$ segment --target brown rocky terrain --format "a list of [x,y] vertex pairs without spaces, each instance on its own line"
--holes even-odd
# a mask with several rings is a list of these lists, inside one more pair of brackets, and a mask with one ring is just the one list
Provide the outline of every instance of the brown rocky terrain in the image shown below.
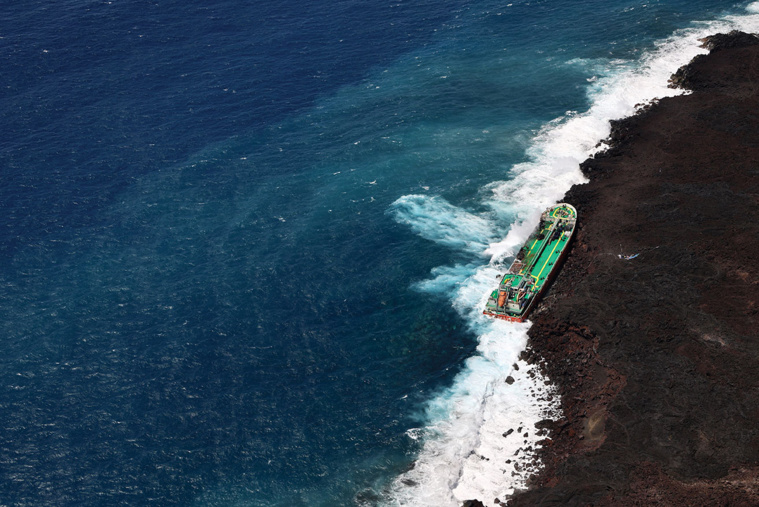
[[542,456],[547,468],[532,479],[530,489],[513,497],[508,505],[595,505],[740,506],[759,505],[759,38],[735,33],[708,38],[709,55],[699,57],[672,77],[674,85],[690,88],[693,94],[661,100],[633,117],[614,123],[610,149],[581,165],[591,182],[571,188],[565,199],[577,207],[580,219],[575,242],[560,275],[532,318],[528,359],[539,362],[560,390],[565,418],[550,425]]

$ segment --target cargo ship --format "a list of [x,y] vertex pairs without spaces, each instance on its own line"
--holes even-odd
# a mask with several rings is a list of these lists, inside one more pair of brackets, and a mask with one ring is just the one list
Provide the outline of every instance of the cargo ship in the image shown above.
[[507,272],[500,281],[498,288],[491,293],[483,313],[493,317],[516,322],[523,322],[558,271],[568,251],[568,246],[573,236],[577,219],[576,209],[571,204],[561,203],[548,208],[541,216],[540,223],[522,247]]

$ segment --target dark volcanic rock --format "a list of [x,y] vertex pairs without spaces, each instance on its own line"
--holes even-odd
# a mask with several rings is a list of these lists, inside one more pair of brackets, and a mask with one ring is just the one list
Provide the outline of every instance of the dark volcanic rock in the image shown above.
[[[530,489],[511,498],[509,506],[544,505],[759,505],[759,164],[759,84],[759,48],[753,36],[732,34],[708,39],[719,51],[695,60],[687,67],[692,95],[664,99],[637,116],[616,123],[608,152],[582,164],[591,182],[571,188],[565,200],[577,206],[580,218],[576,241],[550,293],[534,314],[526,360],[541,365],[560,390],[565,420],[540,425],[548,434],[541,452],[546,468],[531,480]],[[640,254],[630,261],[618,255]]]
[[[669,80],[670,87],[697,90],[712,88],[730,87],[735,88],[740,83],[748,81],[753,87],[752,74],[754,73],[752,61],[743,61],[739,58],[725,58],[732,61],[719,61],[716,57],[709,58],[704,55],[699,55],[686,65],[677,70]],[[716,52],[727,50],[754,47],[759,45],[759,39],[756,35],[735,31],[726,34],[717,34],[701,39],[705,48],[710,49],[710,57]],[[715,73],[713,65],[722,66],[723,74]]]
[[738,31],[733,31],[727,34],[715,34],[699,40],[703,43],[702,47],[709,49],[711,53],[726,49],[741,48],[759,45],[759,37],[754,34],[750,34]]

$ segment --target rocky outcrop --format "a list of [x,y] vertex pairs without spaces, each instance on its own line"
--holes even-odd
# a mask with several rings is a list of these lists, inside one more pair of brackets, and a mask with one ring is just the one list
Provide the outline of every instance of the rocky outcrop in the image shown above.
[[739,61],[732,62],[731,73],[723,76],[716,75],[710,71],[710,66],[716,59],[713,55],[718,52],[732,49],[747,48],[759,45],[759,36],[752,34],[747,34],[736,30],[727,34],[717,34],[701,39],[702,47],[710,50],[711,59],[704,55],[699,55],[688,64],[677,70],[669,80],[669,86],[673,88],[680,88],[692,90],[701,90],[716,87],[733,87],[740,82],[751,79],[751,73],[742,68]]

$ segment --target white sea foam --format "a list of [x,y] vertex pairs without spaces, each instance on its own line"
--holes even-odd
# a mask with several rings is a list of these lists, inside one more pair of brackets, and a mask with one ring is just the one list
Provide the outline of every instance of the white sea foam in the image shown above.
[[522,220],[512,225],[504,239],[496,243],[491,243],[484,253],[491,257],[491,264],[496,264],[516,254],[516,252],[526,240],[538,222],[542,211],[538,208],[534,208],[530,211],[526,211],[521,214]]
[[[431,400],[425,408],[427,426],[411,430],[409,437],[417,439],[422,436],[424,444],[414,468],[394,482],[390,496],[390,504],[422,506],[459,505],[462,500],[474,498],[504,498],[518,487],[524,487],[528,477],[538,469],[534,461],[541,437],[536,434],[535,422],[558,416],[558,407],[552,388],[533,366],[519,360],[519,354],[526,346],[528,324],[515,324],[492,320],[481,315],[480,310],[499,273],[493,264],[476,268],[465,266],[435,269],[433,278],[417,285],[418,289],[434,293],[446,292],[453,295],[453,303],[459,312],[466,316],[479,338],[477,354],[469,358],[452,386]],[[510,384],[505,381],[510,375],[514,381]]]
[[408,225],[421,236],[432,241],[451,247],[468,251],[481,252],[493,234],[493,226],[487,218],[479,216],[452,205],[440,197],[432,197],[424,195],[406,195],[396,200],[391,206],[391,210],[397,221]]
[[[583,114],[569,113],[543,127],[528,150],[529,161],[511,168],[512,180],[492,183],[487,204],[494,209],[512,208],[522,210],[503,241],[484,246],[491,240],[487,218],[462,210],[436,197],[404,196],[392,205],[395,216],[425,238],[470,251],[481,245],[481,252],[492,257],[489,266],[465,265],[434,268],[431,279],[416,284],[417,290],[450,294],[453,306],[461,313],[478,336],[477,354],[469,359],[451,386],[426,404],[426,426],[412,430],[409,436],[424,441],[414,468],[396,479],[389,490],[388,505],[457,506],[464,500],[477,498],[490,506],[495,498],[503,499],[523,486],[536,465],[533,452],[539,447],[534,424],[543,418],[558,417],[558,403],[547,380],[517,358],[526,345],[529,324],[514,324],[486,319],[479,313],[489,292],[495,287],[501,261],[514,252],[537,221],[540,210],[562,198],[571,185],[584,182],[578,164],[599,149],[599,142],[610,134],[609,121],[631,115],[639,104],[685,92],[666,87],[669,76],[697,55],[705,52],[699,39],[714,33],[735,30],[759,32],[759,1],[749,5],[745,16],[726,16],[720,20],[698,23],[660,42],[637,62],[611,62],[603,77],[589,81],[592,106]],[[515,379],[513,385],[504,382],[509,375]],[[512,428],[514,433],[504,436]]]

